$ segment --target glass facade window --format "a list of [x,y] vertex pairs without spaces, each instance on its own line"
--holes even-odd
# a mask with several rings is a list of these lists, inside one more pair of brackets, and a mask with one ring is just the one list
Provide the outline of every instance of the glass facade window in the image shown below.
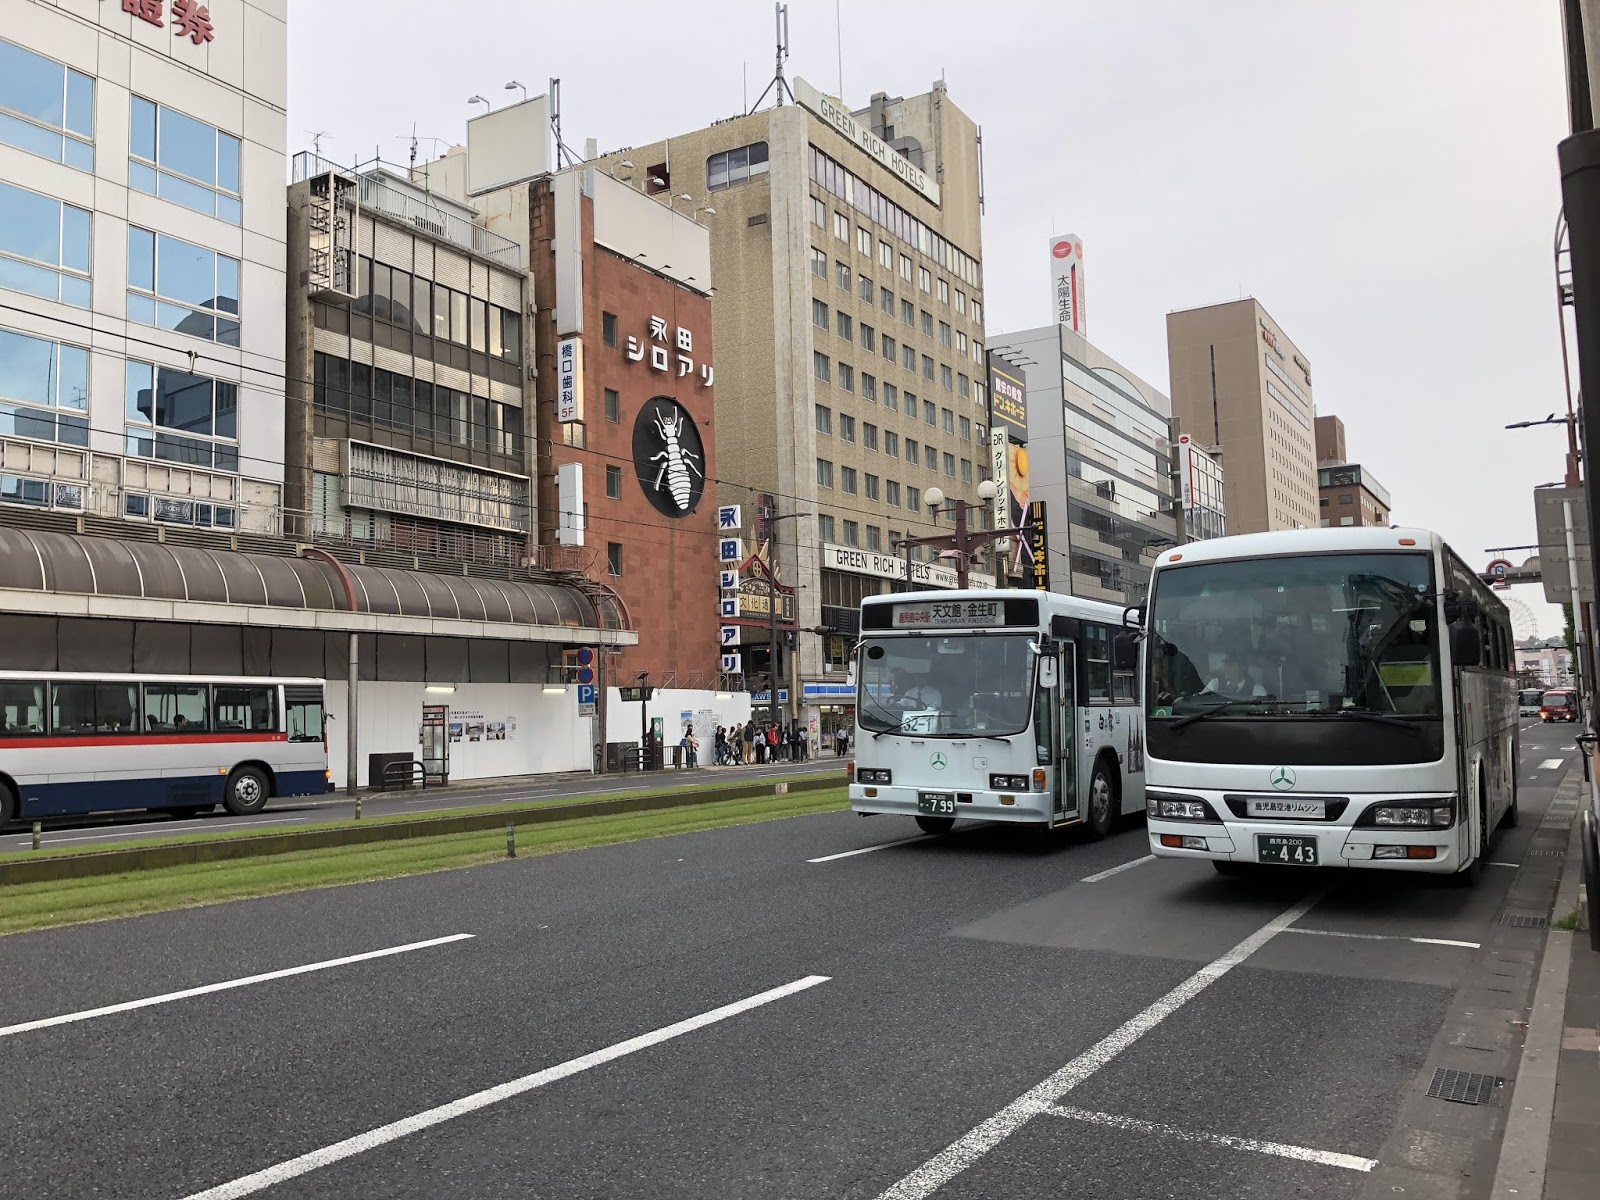
[[522,408],[498,402],[319,352],[314,365],[314,401],[317,412],[355,424],[391,428],[436,442],[520,459],[523,443]]
[[829,357],[819,352],[814,352],[814,378],[821,382],[831,382],[831,365]]
[[835,541],[835,525],[834,518],[827,514],[820,514],[817,519],[819,540],[826,543],[831,543]]
[[840,467],[839,475],[840,490],[846,494],[853,495],[857,494],[857,473],[854,467]]
[[879,447],[879,431],[878,426],[870,422],[863,422],[861,442],[864,449],[872,451],[877,451]]
[[859,299],[871,305],[873,298],[874,282],[869,276],[860,275],[857,282]]
[[767,143],[763,141],[746,146],[712,155],[707,160],[707,191],[715,191],[738,185],[766,174],[769,168]]
[[900,507],[901,484],[894,480],[886,480],[885,485],[885,501],[889,506]]
[[849,341],[854,341],[854,325],[853,318],[847,313],[841,310],[836,313],[836,331],[838,336]]
[[866,528],[866,549],[873,551],[882,551],[882,539],[880,527],[869,525]]
[[914,346],[905,343],[902,347],[901,360],[903,369],[914,373],[916,370],[916,352]]
[[817,459],[817,483],[819,487],[831,489],[834,485],[834,465],[830,460]]
[[931,357],[925,355],[921,357],[922,369],[922,375],[924,379],[931,381],[935,378],[934,369],[935,364]]
[[130,226],[128,233],[128,275],[127,318],[132,322],[183,333],[230,346],[239,346],[239,323],[240,261],[170,236]]
[[899,434],[891,430],[884,430],[883,435],[883,449],[885,454],[891,457],[897,457],[900,450],[900,439]]
[[85,209],[0,181],[0,287],[83,308],[91,307],[90,271],[91,259],[90,215]]
[[876,402],[878,397],[878,382],[875,376],[868,373],[861,373],[861,395],[863,399],[872,402]]
[[815,406],[815,428],[817,432],[824,434],[831,435],[832,431],[832,413],[830,408],[820,404]]
[[850,219],[844,214],[839,212],[833,212],[833,220],[835,237],[842,242],[849,243],[851,227]]
[[810,260],[811,270],[814,275],[823,279],[827,278],[829,260],[826,253],[813,247],[810,252]]
[[896,411],[898,407],[898,390],[896,386],[888,383],[883,383],[883,406],[890,411]]
[[0,143],[88,173],[94,170],[94,79],[57,62],[0,39]]
[[835,261],[835,282],[839,288],[847,292],[851,290],[853,278],[853,273],[848,264]]
[[870,352],[876,352],[877,348],[875,327],[864,322],[859,325],[861,347]]
[[954,455],[945,451],[942,455],[942,460],[943,472],[945,476],[953,478],[956,476],[956,461]]
[[129,187],[236,225],[241,223],[240,139],[185,114],[135,95],[131,97]]
[[855,442],[856,425],[854,417],[846,414],[840,413],[838,420],[839,436],[842,441],[849,442]]
[[907,327],[915,328],[916,314],[915,306],[908,300],[902,299],[900,303],[902,321]]
[[125,418],[127,455],[228,472],[238,472],[238,387],[230,383],[130,359],[126,364]]
[[892,289],[880,287],[880,306],[884,312],[892,317],[895,310],[895,297]]
[[946,409],[941,409],[940,414],[940,427],[943,432],[950,434],[955,432],[955,415],[952,410]]
[[854,367],[840,361],[837,365],[837,385],[842,391],[853,392],[854,388]]
[[905,458],[907,462],[913,465],[917,465],[920,461],[920,449],[919,444],[915,439],[907,438],[904,440],[905,450]]
[[819,328],[825,329],[829,328],[829,308],[821,299],[813,298],[812,303],[812,323]]
[[[418,334],[484,351],[497,358],[520,363],[522,359],[522,320],[519,312],[494,305],[364,256],[357,261],[357,297],[351,311]],[[602,313],[602,338],[608,316],[615,333],[615,315]]]
[[88,445],[87,398],[88,376],[88,352],[82,348],[0,328],[0,436],[20,437],[82,447]]

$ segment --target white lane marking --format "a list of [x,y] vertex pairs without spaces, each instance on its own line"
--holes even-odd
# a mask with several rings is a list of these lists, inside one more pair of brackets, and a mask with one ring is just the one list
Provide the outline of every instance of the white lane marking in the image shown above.
[[1084,878],[1079,882],[1086,883],[1094,883],[1154,860],[1156,856],[1149,854]]
[[1326,887],[1282,912],[1223,955],[1200,969],[1099,1042],[964,1135],[881,1194],[877,1200],[923,1200],[970,1167],[1033,1118],[1045,1112],[1183,1006],[1309,912],[1328,893]]
[[1547,759],[1540,761],[1536,769],[1541,770],[1550,770],[1559,769],[1563,764],[1563,759],[1556,758],[1554,759]]
[[396,1140],[689,1033],[829,981],[829,977],[812,975],[573,1059],[366,1132],[195,1194],[184,1200],[237,1200]]
[[1498,867],[1516,868],[1520,867],[1520,863],[1503,861],[1486,861],[1485,866]]
[[1335,1152],[1251,1138],[1182,1129],[1169,1125],[1066,1106],[1057,1106],[1046,1110],[1052,1115],[1130,1132],[1145,1134],[1163,1134],[1180,1140],[1261,1153],[1360,1172],[1369,1172],[1378,1165],[1377,1160]]
[[1575,744],[1573,745],[1559,747],[1563,751],[1574,751],[1578,748]]
[[1285,931],[1291,933],[1363,940],[1394,941],[1405,941],[1420,944],[1431,944],[1475,949],[1482,948],[1480,943],[1456,940],[1400,935],[1382,935],[1298,927]]
[[0,1037],[10,1036],[48,1027],[63,1025],[283,978],[325,970],[340,966],[387,957],[473,938],[475,935],[461,933],[412,943],[201,986],[165,994],[13,1025],[0,1028]]
[[874,845],[811,859],[805,861],[810,864],[825,863],[873,852],[884,849],[927,840],[926,835],[917,836]]

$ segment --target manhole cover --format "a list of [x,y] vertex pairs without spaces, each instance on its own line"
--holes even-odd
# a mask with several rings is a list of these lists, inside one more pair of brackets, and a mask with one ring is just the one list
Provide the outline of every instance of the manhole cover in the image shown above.
[[1498,1088],[1504,1084],[1504,1078],[1484,1074],[1439,1068],[1435,1070],[1427,1092],[1428,1097],[1439,1098],[1452,1102],[1477,1105],[1493,1098]]
[[1517,913],[1505,913],[1500,918],[1500,924],[1508,926],[1526,928],[1542,928],[1547,926],[1549,918],[1547,916]]

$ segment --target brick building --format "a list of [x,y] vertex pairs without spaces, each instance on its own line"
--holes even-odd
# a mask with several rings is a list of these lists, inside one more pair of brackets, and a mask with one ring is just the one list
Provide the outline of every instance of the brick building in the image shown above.
[[[642,672],[663,688],[714,689],[718,686],[716,514],[711,304],[706,230],[691,219],[595,170],[570,169],[534,182],[529,198],[529,238],[539,395],[558,398],[561,342],[581,336],[581,386],[574,420],[563,422],[556,402],[538,408],[538,442],[551,460],[541,471],[540,544],[564,544],[623,598],[640,641],[614,661],[614,682],[631,682]],[[568,316],[563,273],[578,277],[581,321]],[[581,520],[573,521],[569,495],[582,495]],[[662,422],[670,428],[675,446],[669,450]],[[681,253],[668,247],[682,238]]]

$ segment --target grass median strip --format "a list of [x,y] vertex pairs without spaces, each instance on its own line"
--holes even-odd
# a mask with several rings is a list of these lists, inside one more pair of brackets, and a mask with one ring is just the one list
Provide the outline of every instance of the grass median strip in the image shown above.
[[[201,864],[68,881],[17,885],[0,892],[0,934],[184,908],[298,890],[363,882],[465,867],[505,859],[505,831],[496,830],[301,852],[226,862]],[[837,788],[636,813],[588,817],[518,828],[517,855],[532,856],[836,810],[848,805],[846,788]]]
[[[227,828],[211,831],[202,828],[163,833],[161,821],[151,821],[147,837],[119,837],[115,842],[51,845],[51,836],[89,837],[98,832],[92,825],[44,831],[44,845],[37,851],[30,849],[0,851],[0,863],[52,857],[73,856],[101,850],[131,850],[223,840],[237,840],[285,833],[368,827],[378,824],[424,821],[435,818],[501,813],[511,808],[527,808],[661,796],[709,794],[750,784],[735,777],[714,785],[700,783],[671,788],[578,793],[522,799],[508,798],[497,803],[443,808],[406,810],[387,806],[448,797],[448,793],[433,792],[391,793],[363,798],[367,815],[360,821],[348,818],[300,821],[292,825],[262,824],[258,829],[233,823],[251,818],[217,817],[230,823]],[[260,815],[262,822],[316,811],[298,809],[291,804],[270,808]],[[799,775],[759,780],[762,786],[810,779],[816,776]],[[21,828],[13,825],[6,832],[23,833]],[[118,832],[128,832],[125,825]]]

